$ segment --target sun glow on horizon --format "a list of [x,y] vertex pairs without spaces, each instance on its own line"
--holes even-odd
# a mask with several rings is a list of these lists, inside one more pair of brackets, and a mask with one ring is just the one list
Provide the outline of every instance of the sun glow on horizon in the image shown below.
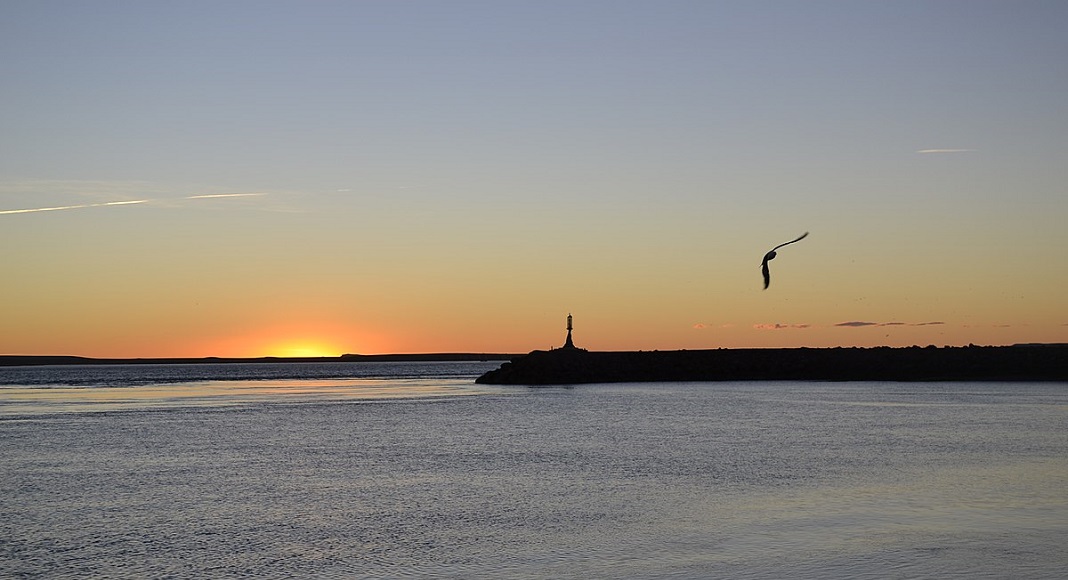
[[266,356],[284,358],[337,357],[352,351],[349,337],[344,338],[321,330],[310,332],[284,332],[276,334],[261,342],[257,349],[260,353],[256,356]]
[[284,358],[336,357],[340,356],[344,354],[343,350],[331,345],[309,341],[296,341],[294,342],[289,342],[269,347],[264,356]]
[[197,356],[206,356],[248,358],[270,357],[285,358],[301,358],[338,357],[344,354],[355,353],[368,346],[369,340],[365,333],[352,331],[348,329],[314,325],[307,327],[294,328],[288,325],[277,327],[269,327],[237,333],[207,341],[200,342],[196,348]]

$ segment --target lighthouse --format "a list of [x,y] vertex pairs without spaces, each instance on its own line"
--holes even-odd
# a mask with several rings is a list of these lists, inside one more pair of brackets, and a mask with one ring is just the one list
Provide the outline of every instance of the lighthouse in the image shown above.
[[575,349],[572,339],[572,315],[569,313],[567,317],[567,323],[566,327],[567,333],[565,344],[562,348],[567,349]]

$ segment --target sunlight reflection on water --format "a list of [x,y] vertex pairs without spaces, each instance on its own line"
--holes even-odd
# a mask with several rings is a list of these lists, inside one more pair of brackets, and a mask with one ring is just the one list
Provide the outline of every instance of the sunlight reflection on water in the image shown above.
[[[1068,565],[1068,500],[1063,483],[1068,477],[1068,388],[1063,385],[997,385],[828,383],[618,384],[558,388],[482,387],[466,377],[417,379],[334,379],[198,382],[134,388],[38,388],[32,396],[96,397],[75,410],[106,408],[109,412],[0,413],[0,488],[0,576],[170,577],[733,578],[747,580],[789,578],[1061,578]],[[19,390],[3,387],[0,399]]]

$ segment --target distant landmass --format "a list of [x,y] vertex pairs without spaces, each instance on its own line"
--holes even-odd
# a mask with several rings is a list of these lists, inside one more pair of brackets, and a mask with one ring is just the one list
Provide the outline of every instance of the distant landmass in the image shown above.
[[486,384],[543,385],[619,382],[780,380],[829,381],[1068,381],[1068,344],[1030,344],[993,347],[976,346],[954,347],[738,349],[623,352],[594,352],[573,348],[531,352],[479,377],[476,382]]
[[485,353],[424,353],[420,354],[378,354],[374,355],[352,354],[345,354],[338,357],[278,357],[232,358],[209,357],[197,358],[95,358],[71,356],[0,355],[0,366],[82,365],[127,364],[211,364],[234,363],[304,363],[327,362],[437,362],[488,361],[509,360],[515,358],[517,354]]

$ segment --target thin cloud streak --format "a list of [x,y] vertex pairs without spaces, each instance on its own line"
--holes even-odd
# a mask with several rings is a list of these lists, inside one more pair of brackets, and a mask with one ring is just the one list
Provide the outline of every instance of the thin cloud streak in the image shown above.
[[962,149],[927,149],[917,150],[916,153],[921,154],[942,154],[953,153],[974,152],[978,150],[974,149]]
[[699,322],[692,325],[693,329],[701,330],[711,328],[731,329],[737,326],[733,323],[724,323],[720,324],[712,323],[703,323]]
[[259,192],[255,193],[234,193],[212,194],[206,194],[190,196],[184,199],[215,199],[224,198],[247,197],[264,196],[269,194],[266,193]]
[[910,326],[912,327],[938,325],[943,325],[946,323],[939,321],[935,321],[919,323],[889,322],[850,321],[834,324],[835,327],[857,328],[864,327],[875,327],[898,326]]
[[139,204],[146,203],[153,200],[130,200],[128,201],[121,201],[63,206],[10,210],[0,210],[0,215],[20,214],[29,213],[54,211],[78,209],[97,207],[116,206]]
[[[156,198],[158,199],[146,199],[108,202],[49,207],[8,210],[0,210],[0,215],[8,215],[55,211],[69,210],[100,207],[118,206],[149,203],[152,202],[165,201],[167,200]],[[245,197],[264,196],[269,194],[261,192],[255,192],[253,193],[235,193],[213,194],[204,194],[189,196],[180,199],[191,200]]]
[[[891,322],[849,321],[845,322],[837,323],[831,327],[850,328],[879,327],[895,327],[899,326],[910,327],[932,326],[937,325],[944,325],[945,323],[941,321],[936,321],[917,323],[908,323],[895,321]],[[763,323],[761,324],[755,324],[751,327],[757,330],[773,330],[796,329],[821,328],[820,326],[804,323],[782,324],[784,323]]]

